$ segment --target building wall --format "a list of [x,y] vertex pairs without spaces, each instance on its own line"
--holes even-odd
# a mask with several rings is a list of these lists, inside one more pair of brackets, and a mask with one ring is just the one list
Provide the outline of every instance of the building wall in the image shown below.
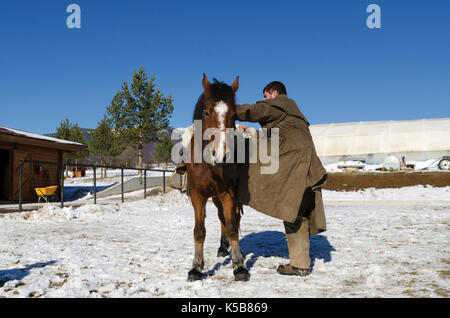
[[341,123],[314,125],[310,126],[311,133],[319,156],[357,155],[362,154],[370,154],[398,152],[417,152],[450,151],[450,118],[437,119],[402,121],[368,122]]
[[420,160],[437,159],[450,153],[450,118],[441,118],[437,119],[431,119],[400,121],[360,122],[324,124],[309,126],[318,155],[325,164],[337,162],[341,159],[348,159],[353,157],[364,158],[371,163],[379,163],[388,155],[405,156],[407,160]]
[[[39,187],[43,187],[55,185],[59,185],[60,168],[55,165],[43,165],[39,166],[34,164],[26,163],[23,165],[22,188],[22,199],[25,201],[35,201],[38,197],[35,192],[34,188]],[[51,162],[62,162],[62,152],[61,150],[23,145],[16,145],[16,147],[12,153],[12,178],[13,182],[12,187],[12,200],[19,200],[19,183],[20,173],[19,166],[21,160],[27,160]]]

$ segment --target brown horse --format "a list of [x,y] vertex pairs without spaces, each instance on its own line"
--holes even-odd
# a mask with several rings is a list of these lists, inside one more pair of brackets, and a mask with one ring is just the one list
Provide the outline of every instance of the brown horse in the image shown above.
[[[195,226],[194,231],[195,251],[192,269],[188,272],[188,281],[201,280],[204,276],[201,272],[204,266],[203,249],[206,232],[205,225],[206,210],[205,209],[208,198],[212,199],[218,210],[218,214],[221,224],[221,242],[218,252],[218,256],[227,256],[230,243],[231,249],[235,280],[244,281],[249,280],[249,274],[244,264],[244,258],[240,250],[239,237],[240,210],[236,198],[236,186],[234,181],[236,165],[232,163],[224,163],[226,155],[230,152],[225,141],[225,128],[235,128],[235,93],[240,85],[238,76],[231,86],[216,80],[211,84],[204,73],[202,83],[204,90],[197,103],[194,114],[194,120],[201,120],[202,132],[201,136],[208,135],[208,129],[216,129],[218,133],[210,136],[210,140],[201,140],[201,149],[195,149],[195,141],[191,139],[191,154],[198,150],[202,154],[200,162],[186,163],[188,184],[188,190],[195,213]],[[210,155],[211,160],[204,159]]]

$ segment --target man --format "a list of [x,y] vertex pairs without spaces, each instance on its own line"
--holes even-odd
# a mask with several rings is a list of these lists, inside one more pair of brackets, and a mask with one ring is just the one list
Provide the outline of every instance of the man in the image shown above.
[[[309,253],[310,245],[309,236],[326,230],[326,223],[321,192],[321,187],[326,179],[327,174],[318,157],[315,148],[310,132],[308,122],[294,101],[288,98],[285,86],[281,82],[275,81],[268,84],[263,90],[264,100],[254,104],[236,105],[236,119],[240,121],[257,122],[269,131],[273,128],[279,128],[279,167],[277,172],[273,174],[262,174],[260,167],[264,165],[259,162],[240,166],[239,176],[238,199],[239,203],[250,206],[256,210],[284,221],[289,253],[290,263],[278,266],[278,273],[285,275],[307,276],[310,272],[310,258]],[[246,130],[247,126],[243,125],[239,128]]]

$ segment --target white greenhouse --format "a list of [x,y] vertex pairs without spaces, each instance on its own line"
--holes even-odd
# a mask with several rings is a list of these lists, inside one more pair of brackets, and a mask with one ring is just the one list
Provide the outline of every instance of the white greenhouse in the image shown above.
[[431,119],[396,121],[355,122],[311,125],[310,128],[318,155],[324,164],[334,163],[343,160],[363,159],[366,163],[377,164],[383,161],[389,154],[400,158],[404,157],[408,160],[421,160],[436,159],[450,155],[450,118],[441,118],[439,119]]

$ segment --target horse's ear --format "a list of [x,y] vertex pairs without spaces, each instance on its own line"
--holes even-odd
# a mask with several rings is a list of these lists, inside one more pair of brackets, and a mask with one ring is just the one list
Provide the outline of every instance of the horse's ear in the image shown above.
[[212,86],[211,85],[207,78],[205,73],[203,73],[203,75],[202,84],[205,91],[210,90],[208,89]]
[[232,84],[231,87],[234,93],[235,92],[238,90],[239,86],[239,76],[237,76],[235,80]]

